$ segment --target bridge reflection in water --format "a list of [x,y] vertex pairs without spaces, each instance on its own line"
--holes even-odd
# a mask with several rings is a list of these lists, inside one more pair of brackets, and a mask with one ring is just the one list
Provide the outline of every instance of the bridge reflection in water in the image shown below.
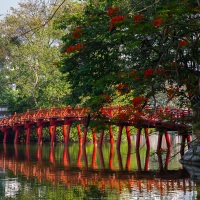
[[[70,188],[71,186],[78,185],[87,190],[89,186],[93,185],[103,192],[109,188],[108,190],[117,189],[120,195],[124,190],[128,191],[129,195],[137,196],[143,193],[152,195],[156,192],[157,195],[161,197],[173,195],[185,195],[187,191],[191,192],[193,188],[193,184],[189,178],[189,174],[180,166],[176,168],[169,168],[169,162],[171,158],[171,153],[170,149],[165,152],[157,153],[153,155],[148,148],[141,151],[134,151],[130,148],[127,148],[127,152],[122,154],[119,149],[117,149],[113,146],[109,146],[109,152],[103,152],[102,147],[101,149],[94,145],[89,146],[93,148],[92,152],[88,151],[87,147],[80,146],[75,156],[75,152],[68,147],[59,148],[60,152],[62,148],[61,157],[57,151],[57,147],[48,147],[37,145],[39,146],[28,145],[24,146],[16,144],[12,150],[9,145],[3,144],[3,148],[0,149],[0,167],[6,170],[11,170],[16,175],[24,175],[27,179],[31,178],[35,178],[41,182],[49,181],[54,185],[62,184]],[[153,159],[155,159],[158,164],[154,168],[152,163],[154,163]]]

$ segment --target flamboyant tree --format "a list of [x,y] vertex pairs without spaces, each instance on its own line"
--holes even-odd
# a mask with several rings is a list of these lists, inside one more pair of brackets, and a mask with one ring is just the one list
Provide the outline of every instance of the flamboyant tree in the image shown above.
[[[83,13],[74,14],[74,16],[62,18],[55,22],[57,27],[63,29],[67,30],[66,34],[62,39],[64,43],[61,50],[62,55],[58,64],[61,72],[65,74],[67,83],[69,82],[71,89],[71,95],[68,101],[75,105],[79,104],[89,107],[94,111],[98,111],[103,105],[119,103],[133,106],[136,110],[141,109],[147,104],[160,105],[167,105],[171,103],[179,107],[198,107],[200,63],[199,48],[200,43],[199,36],[200,38],[199,14],[200,8],[199,1],[195,0],[156,0],[135,1],[133,0],[129,2],[125,1],[117,1],[109,2],[101,1],[87,2]],[[67,25],[70,21],[71,27]]]

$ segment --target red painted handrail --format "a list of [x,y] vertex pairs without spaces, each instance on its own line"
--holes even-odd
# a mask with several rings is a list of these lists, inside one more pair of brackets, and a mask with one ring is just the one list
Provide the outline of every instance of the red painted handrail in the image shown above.
[[[129,123],[133,122],[135,118],[139,118],[146,121],[153,122],[167,120],[167,121],[174,120],[180,120],[184,121],[192,117],[192,113],[190,109],[185,109],[169,108],[167,107],[163,108],[159,107],[155,109],[155,108],[148,106],[138,115],[134,109],[129,107],[113,106],[108,107],[103,107],[100,111],[105,118],[105,120],[113,120],[116,122],[122,122]],[[23,124],[27,122],[36,122],[41,119],[47,121],[51,119],[56,119],[63,120],[66,118],[74,118],[73,122],[74,121],[83,119],[87,117],[89,112],[89,108],[84,108],[78,107],[72,108],[69,106],[61,108],[56,108],[33,110],[29,110],[25,113],[21,113],[3,117],[0,121],[0,128],[7,127],[11,127],[17,124]],[[96,116],[91,116],[94,118]]]

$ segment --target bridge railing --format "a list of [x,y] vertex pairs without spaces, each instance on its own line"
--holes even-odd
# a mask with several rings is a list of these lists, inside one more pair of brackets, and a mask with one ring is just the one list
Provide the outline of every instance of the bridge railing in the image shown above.
[[[103,107],[100,112],[106,117],[104,118],[110,120],[114,119],[116,120],[133,121],[137,121],[137,118],[143,119],[151,121],[174,120],[189,119],[192,115],[191,109],[182,109],[172,108],[164,107],[166,108],[159,107],[155,109],[154,107],[148,106],[141,112],[130,107],[116,106],[112,106],[108,107]],[[5,117],[0,120],[0,127],[7,126],[11,126],[18,123],[24,123],[30,121],[36,121],[42,119],[48,120],[52,118],[57,118],[61,119],[68,118],[73,118],[80,119],[88,116],[89,112],[89,108],[84,108],[78,107],[72,108],[69,106],[62,108],[52,108],[48,109],[48,108],[36,110],[29,110],[25,113],[15,113],[14,115]]]

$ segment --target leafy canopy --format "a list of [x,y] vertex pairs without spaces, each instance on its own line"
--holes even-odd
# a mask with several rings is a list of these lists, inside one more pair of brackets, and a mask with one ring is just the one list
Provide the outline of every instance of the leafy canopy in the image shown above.
[[[80,104],[91,108],[96,111],[104,105],[120,103],[124,105],[128,105],[133,104],[132,98],[140,96],[144,104],[149,103],[156,105],[166,105],[172,102],[178,106],[195,106],[196,102],[195,98],[198,94],[199,67],[199,36],[200,24],[199,15],[200,7],[197,0],[157,0],[133,1],[116,1],[112,2],[98,1],[92,1],[84,3],[85,7],[82,11],[70,16],[63,14],[63,18],[55,22],[57,28],[65,29],[66,33],[62,38],[63,44],[61,51],[62,55],[58,64],[61,71],[66,77],[66,81],[70,83],[71,93],[68,102],[75,105]],[[70,26],[66,25],[70,22]]]

